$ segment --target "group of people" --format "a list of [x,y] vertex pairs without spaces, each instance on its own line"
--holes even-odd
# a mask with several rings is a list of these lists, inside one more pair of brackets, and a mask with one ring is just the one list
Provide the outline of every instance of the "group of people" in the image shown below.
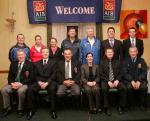
[[[24,34],[17,34],[17,44],[10,49],[9,54],[9,58],[11,62],[8,77],[8,84],[0,90],[3,98],[3,104],[4,108],[3,117],[7,116],[12,110],[10,99],[10,94],[17,93],[18,99],[18,111],[17,113],[19,117],[22,117],[24,113],[24,106],[25,100],[27,110],[26,119],[30,120],[38,108],[36,104],[38,95],[40,90],[47,90],[49,95],[50,101],[50,114],[53,119],[57,119],[56,108],[56,100],[64,101],[68,96],[72,98],[74,102],[78,103],[80,96],[81,92],[81,88],[83,88],[87,97],[89,104],[89,113],[95,114],[99,112],[104,111],[106,115],[110,116],[112,114],[110,108],[111,106],[109,100],[109,89],[117,89],[119,98],[118,99],[118,114],[124,114],[124,109],[127,104],[127,94],[129,98],[129,107],[135,104],[133,100],[135,95],[134,93],[139,94],[139,105],[141,109],[144,108],[145,98],[147,90],[147,67],[146,63],[142,57],[144,49],[142,40],[136,38],[136,29],[133,27],[129,28],[129,39],[123,40],[123,44],[120,40],[115,39],[115,30],[113,27],[109,27],[107,30],[108,39],[103,41],[98,40],[94,35],[94,30],[91,26],[87,30],[87,37],[82,40],[78,39],[77,34],[75,28],[70,28],[67,34],[67,38],[63,40],[61,44],[61,48],[58,47],[56,38],[50,38],[50,46],[46,47],[46,46],[42,44],[42,39],[40,35],[35,35],[35,45],[30,48],[24,43]],[[102,100],[102,106],[100,106],[100,97]]]

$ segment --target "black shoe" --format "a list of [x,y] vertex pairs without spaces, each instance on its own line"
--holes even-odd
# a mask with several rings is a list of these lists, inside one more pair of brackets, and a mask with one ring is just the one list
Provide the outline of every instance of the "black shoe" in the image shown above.
[[113,115],[112,114],[111,110],[109,109],[105,109],[105,114],[109,116]]
[[124,112],[123,108],[119,107],[118,108],[118,112],[121,116]]
[[56,112],[52,112],[51,115],[52,119],[56,119],[57,117],[57,116]]
[[23,117],[24,113],[23,110],[18,110],[17,113],[17,117],[19,118]]
[[11,109],[10,109],[6,108],[8,109],[3,109],[1,116],[3,118],[10,114],[11,113]]
[[91,114],[97,114],[97,110],[96,109],[92,109],[88,112]]
[[28,120],[29,120],[33,117],[34,113],[35,112],[31,110],[27,113],[26,118]]
[[140,106],[140,110],[143,111],[147,110],[146,109],[144,106]]
[[96,112],[101,114],[102,113],[102,109],[100,108],[97,110],[98,111]]

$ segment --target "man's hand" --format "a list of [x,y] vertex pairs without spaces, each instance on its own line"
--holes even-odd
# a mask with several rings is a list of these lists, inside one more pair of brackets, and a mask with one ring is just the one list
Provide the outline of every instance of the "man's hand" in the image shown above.
[[116,79],[113,84],[114,84],[114,87],[117,87],[119,83],[118,79],[117,81]]
[[42,86],[41,84],[41,89],[46,89],[47,85],[48,87],[48,82],[43,82]]
[[136,81],[136,89],[138,90],[139,89],[141,84],[140,81]]
[[11,87],[14,89],[18,89],[23,86],[23,84],[19,82],[13,82],[15,83],[11,83]]
[[110,81],[108,81],[108,84],[110,88],[114,88],[114,84]]
[[136,91],[137,86],[136,88],[136,84],[134,80],[130,82],[132,83],[131,84],[134,90],[135,89]]

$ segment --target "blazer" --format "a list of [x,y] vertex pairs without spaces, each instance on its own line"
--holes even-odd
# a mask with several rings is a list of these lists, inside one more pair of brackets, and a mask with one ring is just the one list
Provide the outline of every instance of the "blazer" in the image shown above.
[[43,65],[43,59],[39,61],[34,64],[35,70],[35,72],[36,82],[41,81],[51,83],[51,82],[56,80],[56,62],[52,60],[49,59],[46,65]]
[[[105,81],[105,82],[109,81],[109,60],[107,59],[103,59],[100,63],[100,77],[101,81]],[[121,81],[122,77],[121,65],[119,60],[112,60],[112,65],[114,77],[114,81],[115,80]]]
[[[26,60],[23,65],[20,76],[20,82],[23,84],[27,84],[27,85],[31,83],[32,83],[32,82],[34,79],[33,65],[32,64],[30,61]],[[15,80],[17,76],[18,70],[18,61],[12,61],[10,65],[8,77],[8,84],[10,84],[17,81],[15,81]]]
[[[114,59],[119,60],[123,60],[123,46],[121,41],[116,39],[114,39],[114,47],[113,45],[114,53]],[[102,42],[102,47],[101,45],[102,48],[101,53],[102,51],[101,55],[103,59],[106,58],[105,53],[105,51],[106,49],[111,47],[109,43],[109,40],[107,39],[103,41]]]
[[[60,60],[57,65],[57,81],[60,83],[58,84],[63,84],[63,82],[65,79],[65,60]],[[75,82],[75,83],[79,83],[80,77],[80,73],[79,66],[76,62],[75,64],[75,61],[71,60],[71,66],[72,76],[72,80],[76,81]]]
[[58,47],[54,55],[51,49],[49,49],[49,58],[57,62],[58,61],[61,59],[62,59],[62,50]]
[[[81,81],[84,85],[85,84],[88,82],[89,74],[89,66],[86,64],[85,64],[81,66]],[[99,71],[99,66],[94,64],[93,63],[92,69],[94,80],[91,81],[96,81],[94,82],[99,83],[100,78],[99,74],[100,76]]]
[[143,58],[137,57],[136,61],[134,62],[132,62],[131,58],[128,58],[124,61],[123,66],[123,79],[127,81],[127,82],[131,82],[133,80],[137,80],[141,82],[144,81],[148,82],[147,81],[147,66],[145,60]]
[[[124,58],[130,57],[129,56],[129,49],[131,46],[131,42],[129,37],[128,39],[124,40],[123,39],[123,44]],[[143,40],[137,39],[136,37],[136,46],[138,50],[138,55],[136,56],[141,57],[143,55],[144,49],[143,44]]]

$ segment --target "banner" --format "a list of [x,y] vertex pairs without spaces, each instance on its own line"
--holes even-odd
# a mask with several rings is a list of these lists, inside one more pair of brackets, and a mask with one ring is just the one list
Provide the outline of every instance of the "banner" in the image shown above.
[[29,23],[34,24],[38,24],[43,23],[41,24],[51,23],[70,22],[118,22],[119,20],[120,15],[121,3],[122,0],[27,0],[27,7],[28,11]]

